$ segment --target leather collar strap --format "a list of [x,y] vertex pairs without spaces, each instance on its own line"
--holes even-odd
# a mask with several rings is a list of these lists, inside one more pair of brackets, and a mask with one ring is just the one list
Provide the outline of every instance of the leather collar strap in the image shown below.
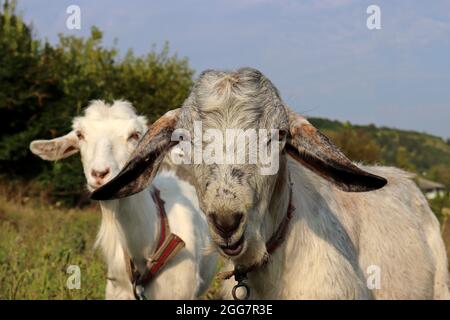
[[[146,267],[142,275],[135,266],[131,258],[129,259],[130,269],[132,270],[131,278],[135,295],[137,299],[145,299],[143,293],[143,289],[158,273],[166,264],[171,259],[185,246],[184,241],[178,236],[172,233],[171,232],[163,201],[160,196],[160,191],[155,186],[150,192],[153,200],[158,209],[161,229],[158,244],[155,251],[150,258],[147,258]],[[139,286],[143,288],[138,292],[137,288]]]
[[292,203],[292,188],[290,188],[290,192],[289,203],[287,213],[274,234],[272,236],[266,244],[267,251],[270,256],[284,241],[287,233],[287,232],[290,221],[292,219],[295,208]]

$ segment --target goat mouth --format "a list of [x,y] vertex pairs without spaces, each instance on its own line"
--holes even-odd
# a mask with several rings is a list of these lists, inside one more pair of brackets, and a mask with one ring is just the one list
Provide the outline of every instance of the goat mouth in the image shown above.
[[88,186],[89,191],[93,192],[94,191],[98,188],[99,188],[99,186],[92,184],[89,183]]
[[244,236],[242,236],[238,241],[231,245],[224,245],[226,246],[220,245],[221,250],[227,255],[230,256],[236,256],[240,254],[241,253],[244,246]]
[[89,188],[91,192],[95,191],[96,190],[102,186],[102,184],[98,184],[88,183],[88,190]]

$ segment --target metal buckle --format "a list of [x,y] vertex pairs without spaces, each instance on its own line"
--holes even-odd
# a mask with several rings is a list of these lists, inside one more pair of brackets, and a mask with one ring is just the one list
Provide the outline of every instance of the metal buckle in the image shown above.
[[[250,288],[246,282],[247,278],[247,273],[246,269],[242,266],[238,264],[235,268],[234,276],[236,281],[239,282],[233,287],[232,291],[232,295],[235,301],[236,300],[248,300],[250,296]],[[243,298],[242,299],[238,297],[236,293],[238,288],[244,288],[245,290],[245,294]]]
[[145,290],[144,286],[140,285],[137,285],[135,281],[133,284],[134,297],[135,295],[136,300],[147,300],[147,299],[144,293],[145,291]]
[[[233,287],[232,291],[232,295],[235,301],[236,300],[248,300],[250,295],[250,289],[248,285],[243,281],[242,281]],[[237,296],[236,292],[238,288],[245,288],[245,295],[242,299]]]

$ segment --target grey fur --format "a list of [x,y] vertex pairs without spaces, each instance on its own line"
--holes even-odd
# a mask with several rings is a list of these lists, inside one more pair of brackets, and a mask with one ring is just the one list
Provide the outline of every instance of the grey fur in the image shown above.
[[[400,170],[380,167],[359,167],[367,172],[384,176],[390,182],[383,189],[365,193],[345,193],[282,153],[279,175],[271,176],[262,176],[257,173],[258,165],[193,165],[194,181],[202,210],[226,216],[234,212],[245,212],[243,225],[227,243],[234,243],[244,234],[246,239],[243,252],[230,260],[235,264],[249,265],[260,262],[266,254],[265,244],[286,214],[288,203],[288,180],[289,174],[294,182],[294,204],[297,208],[285,243],[274,253],[268,266],[252,273],[249,280],[253,291],[253,298],[277,298],[294,299],[298,298],[343,299],[448,298],[447,258],[439,230],[437,221],[421,193],[407,175]],[[201,120],[203,129],[216,128],[223,130],[230,128],[257,128],[290,130],[289,110],[282,101],[277,90],[271,82],[258,71],[250,68],[245,68],[232,72],[208,70],[202,73],[182,108],[177,128],[191,129],[193,120]],[[381,271],[381,289],[370,290],[367,285],[367,268],[371,265],[378,265]],[[220,247],[227,244],[210,224],[210,231],[213,239]],[[224,291],[228,297],[235,280],[227,280],[224,286]]]

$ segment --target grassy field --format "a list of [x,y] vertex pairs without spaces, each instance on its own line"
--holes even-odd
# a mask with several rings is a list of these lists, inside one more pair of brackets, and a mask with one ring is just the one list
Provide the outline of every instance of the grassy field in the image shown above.
[[[82,210],[74,209],[60,209],[46,205],[8,201],[0,195],[0,299],[104,299],[104,292],[106,271],[98,250],[94,250],[93,246],[100,221],[100,209],[92,208]],[[67,280],[70,275],[66,272],[69,265],[78,265],[81,272],[81,289],[67,289]],[[448,250],[450,247],[450,226],[447,221],[444,235]],[[217,287],[216,282],[213,288],[205,298],[212,298]]]
[[[0,299],[104,299],[104,292],[106,271],[98,250],[94,250],[93,246],[100,220],[100,212],[94,209],[78,210],[64,210],[53,208],[49,206],[29,205],[7,201],[0,197]],[[69,265],[78,265],[81,272],[81,288],[69,290],[66,285],[67,280],[70,275],[66,272]]]
[[[60,209],[47,205],[40,205],[31,200],[26,204],[6,199],[0,195],[0,299],[104,299],[106,272],[105,265],[99,251],[94,249],[95,238],[100,224],[100,209],[95,206],[87,209]],[[80,289],[69,289],[67,285],[68,278],[72,275],[68,271],[69,265],[76,265],[80,268],[81,278],[81,284]],[[219,284],[216,280],[202,299],[216,299]]]

